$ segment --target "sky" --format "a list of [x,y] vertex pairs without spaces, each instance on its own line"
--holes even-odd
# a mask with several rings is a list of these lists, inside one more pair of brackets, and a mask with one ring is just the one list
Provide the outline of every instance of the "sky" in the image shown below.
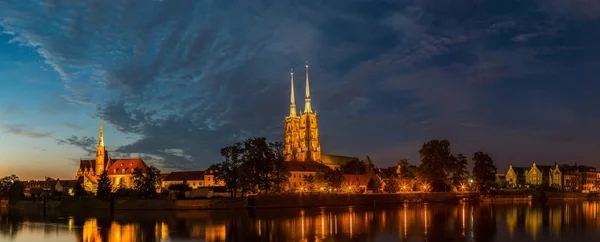
[[392,166],[401,158],[409,158],[412,164],[419,164],[418,148],[426,141],[433,139],[449,139],[454,153],[463,153],[470,158],[475,151],[487,152],[493,157],[500,172],[506,171],[509,164],[520,166],[561,163],[600,166],[600,2],[596,0],[426,0],[236,1],[148,0],[68,1],[0,0],[0,175],[17,174],[23,179],[41,179],[45,177],[74,178],[80,158],[93,157],[98,135],[99,121],[103,119],[105,143],[112,157],[140,157],[164,171],[202,169],[221,161],[220,148],[250,137],[264,136],[273,141],[283,141],[283,119],[289,112],[289,70],[296,69],[296,98],[299,110],[303,110],[304,64],[308,60],[313,111],[318,114],[322,153],[371,158],[380,167]]

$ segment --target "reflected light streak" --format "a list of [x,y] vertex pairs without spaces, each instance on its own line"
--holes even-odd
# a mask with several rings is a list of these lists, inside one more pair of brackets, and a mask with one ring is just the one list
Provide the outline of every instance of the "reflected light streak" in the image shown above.
[[461,211],[462,209],[462,231],[461,235],[464,237],[465,236],[466,224],[466,218],[465,209],[465,205],[463,204]]
[[354,213],[351,213],[349,220],[349,224],[350,236],[352,239],[353,235],[353,221]]
[[332,235],[333,233],[333,225],[332,227],[333,223],[333,219],[332,219],[333,217],[331,215],[331,211],[329,214],[329,234]]
[[337,224],[338,219],[336,214],[335,217],[335,234],[338,234],[338,224],[337,226],[338,222]]
[[404,225],[403,223],[404,229],[404,238],[407,238],[407,215],[406,206],[404,206],[403,214],[404,216]]
[[427,205],[425,205],[423,210],[424,216],[424,234],[427,235],[428,229],[428,224],[427,209]]
[[470,234],[471,240],[474,240],[474,224],[473,226],[474,220],[473,211],[473,207],[471,207],[470,212]]
[[325,229],[324,227],[325,223],[324,212],[322,209],[321,214],[321,236],[324,240],[325,236],[326,238],[325,233]]
[[261,221],[262,220],[258,219],[258,235],[261,236],[262,234],[262,230]]
[[305,223],[304,210],[302,210],[301,213],[301,226],[302,226],[301,230],[302,236],[302,240],[304,240],[305,236]]
[[69,232],[71,232],[73,228],[74,223],[74,219],[71,215],[71,217],[69,217],[68,224],[68,228]]

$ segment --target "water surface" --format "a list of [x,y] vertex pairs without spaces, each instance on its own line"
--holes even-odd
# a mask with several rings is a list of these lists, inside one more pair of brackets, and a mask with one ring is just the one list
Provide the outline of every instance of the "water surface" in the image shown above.
[[102,211],[72,214],[48,211],[45,216],[40,211],[0,210],[0,241],[81,241],[85,242],[156,241],[500,241],[600,241],[600,219],[599,202],[582,202],[539,205],[528,203],[513,205],[471,205],[421,204],[378,207],[338,207],[293,209],[218,211],[178,211],[174,212],[158,211],[119,212],[113,217]]

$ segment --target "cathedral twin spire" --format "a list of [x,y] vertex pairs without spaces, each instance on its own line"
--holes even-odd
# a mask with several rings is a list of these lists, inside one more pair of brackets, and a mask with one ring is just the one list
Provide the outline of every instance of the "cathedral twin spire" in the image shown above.
[[[306,68],[306,81],[305,86],[306,84],[305,95],[305,104],[304,113],[312,113],[312,111],[310,95],[309,79],[308,74],[308,61],[305,66]],[[293,69],[290,73],[291,79],[291,88],[290,117],[297,117],[295,101],[294,85],[293,78],[293,74],[294,76]]]

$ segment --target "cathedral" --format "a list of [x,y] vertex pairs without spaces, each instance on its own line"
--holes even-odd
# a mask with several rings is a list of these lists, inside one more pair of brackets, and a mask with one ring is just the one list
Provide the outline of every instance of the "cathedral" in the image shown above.
[[144,174],[148,168],[144,161],[140,158],[112,159],[108,154],[104,145],[102,123],[100,123],[99,140],[95,159],[80,159],[80,166],[77,172],[75,179],[79,181],[84,187],[88,191],[96,192],[99,178],[102,173],[106,172],[113,185],[113,190],[122,187],[129,188],[133,187],[133,171],[137,168],[141,169]]
[[290,113],[285,119],[285,141],[284,154],[286,161],[295,161],[302,162],[306,161],[315,162],[321,162],[321,149],[319,139],[318,125],[317,118],[317,114],[312,110],[309,83],[308,68],[308,64],[306,64],[305,101],[304,111],[298,115],[296,109],[294,87],[294,73],[290,72],[291,85],[290,108]]

